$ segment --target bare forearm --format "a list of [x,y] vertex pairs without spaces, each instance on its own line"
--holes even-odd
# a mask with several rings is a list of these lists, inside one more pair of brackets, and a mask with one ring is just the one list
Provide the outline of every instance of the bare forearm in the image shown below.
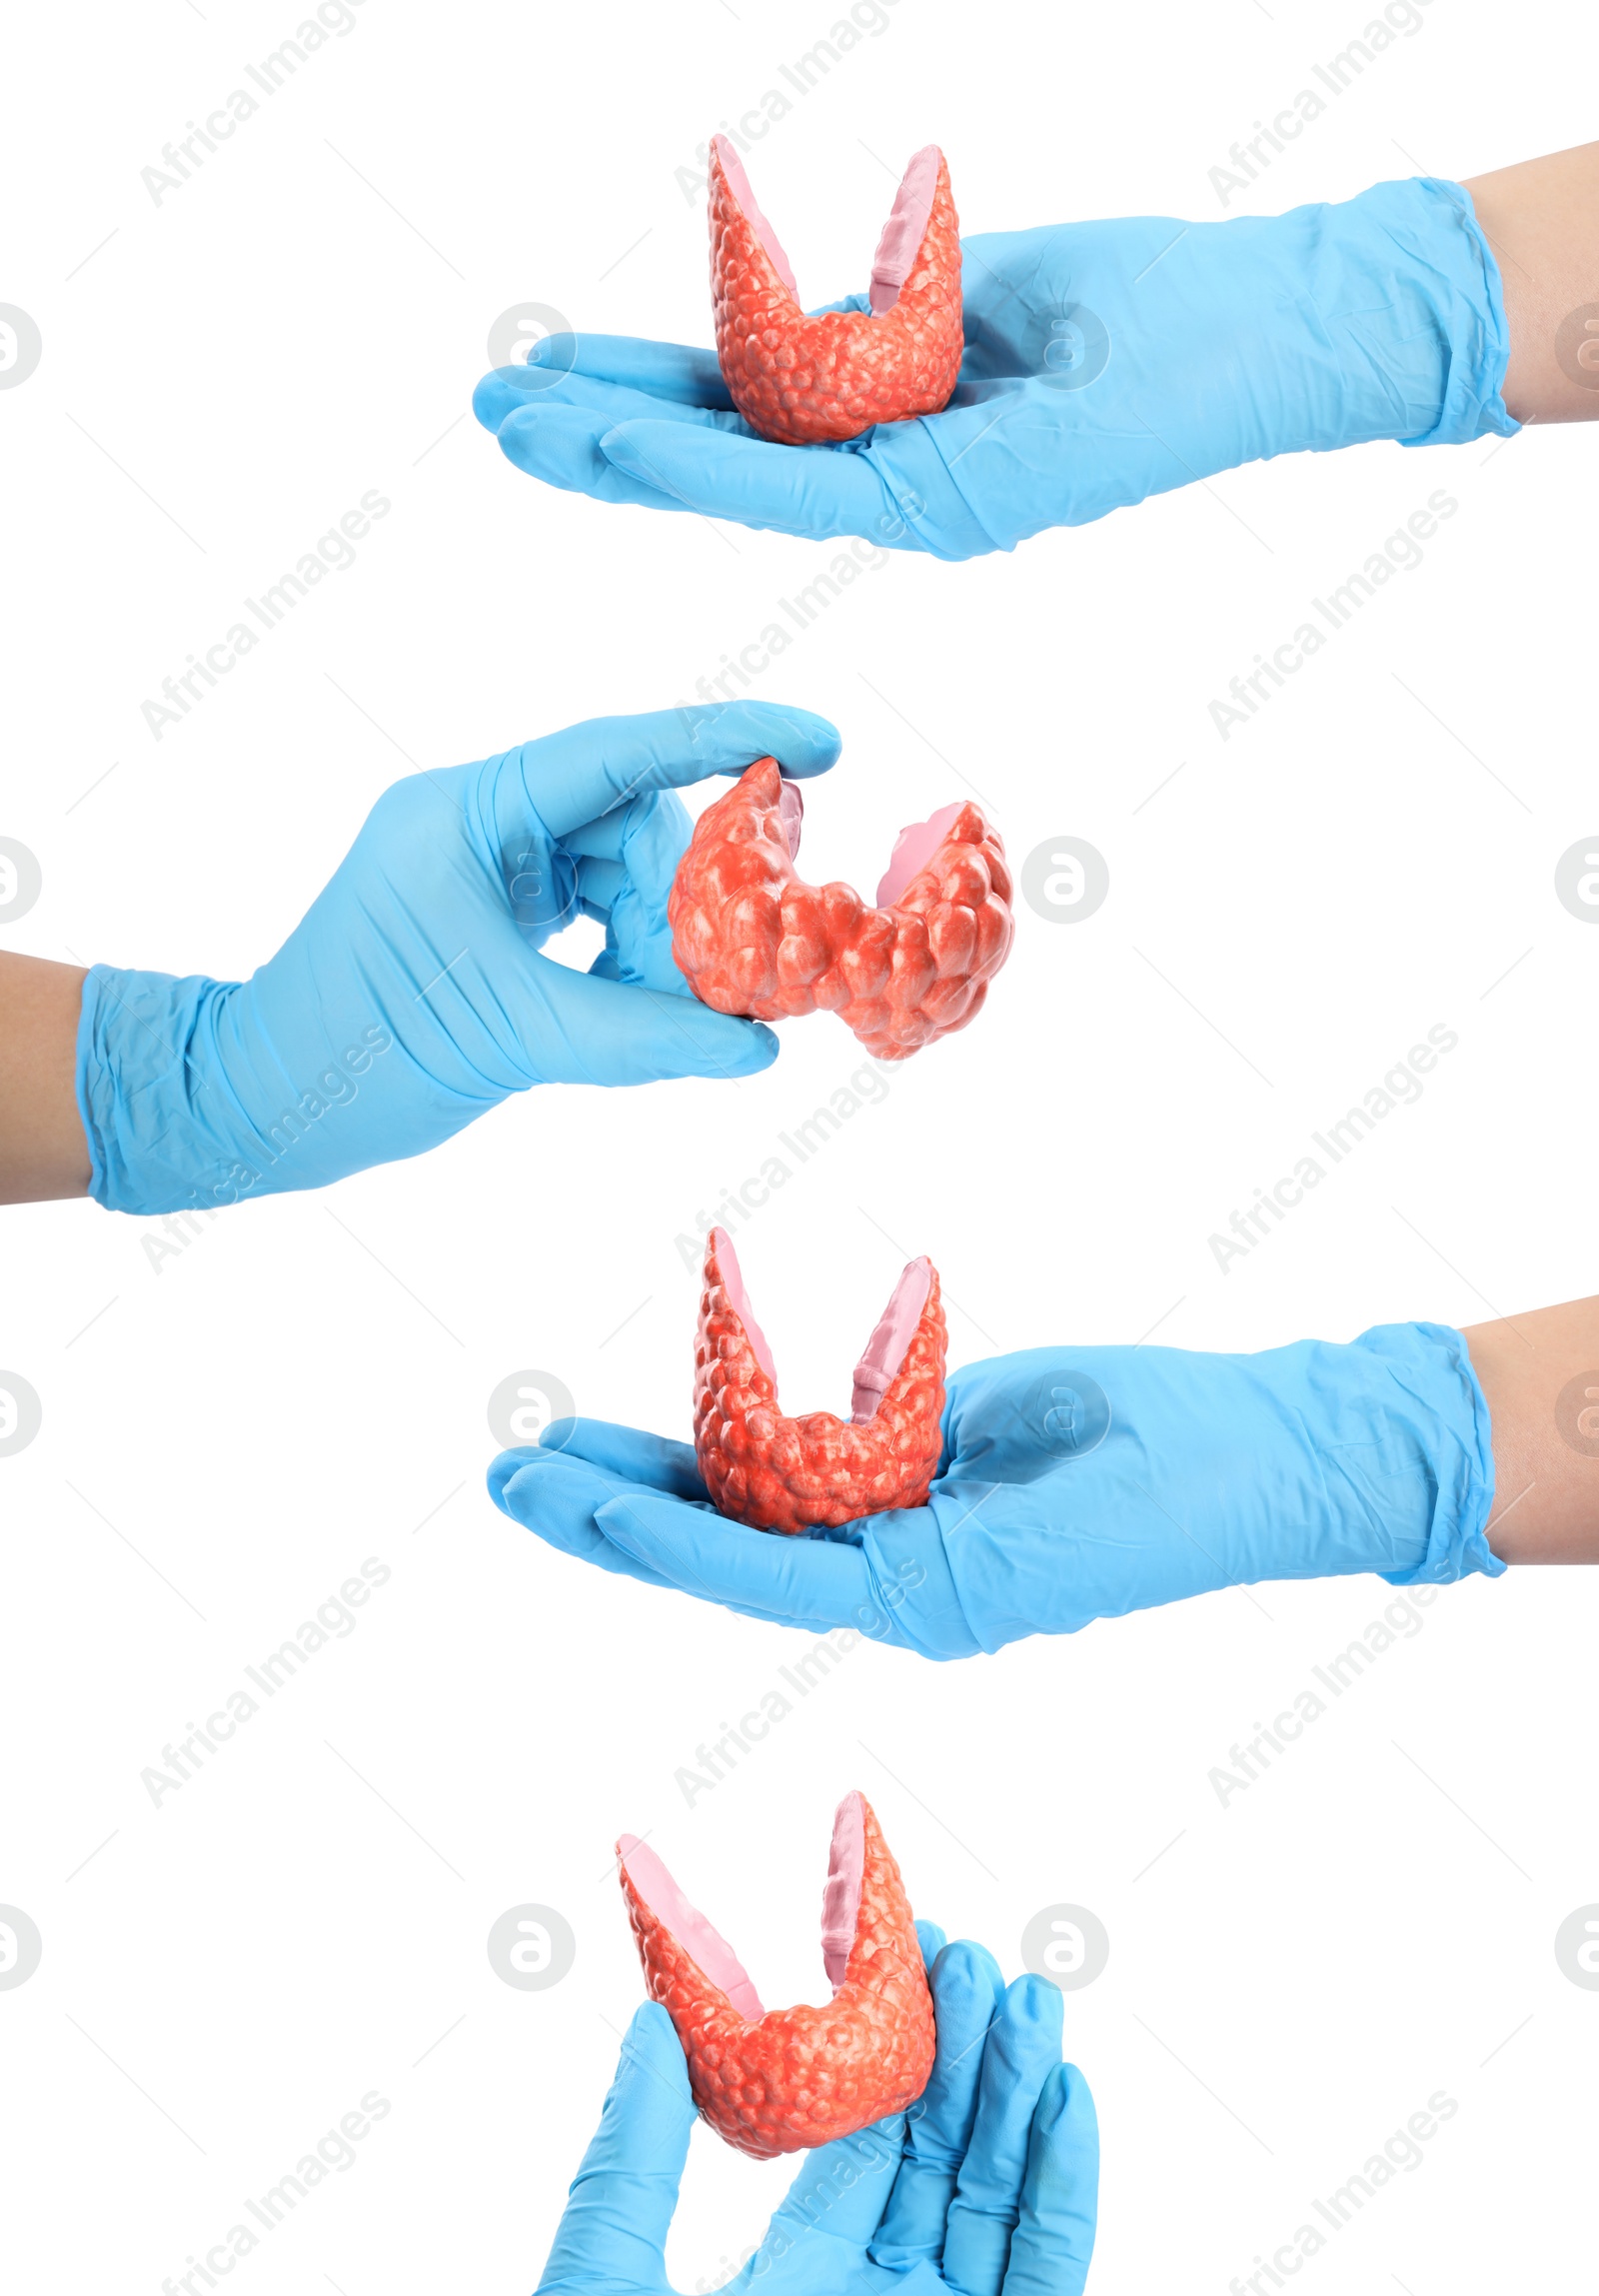
[[90,1159],[75,1095],[75,1054],[84,970],[12,954],[0,954],[0,1202],[11,1203],[84,1194],[90,1181]]
[[1599,1297],[1590,1297],[1466,1328],[1464,1335],[1490,1410],[1497,1489],[1487,1535],[1495,1553],[1508,1562],[1599,1562]]
[[[1510,354],[1503,395],[1510,414],[1520,422],[1569,422],[1599,418],[1599,143],[1593,143],[1469,179],[1464,185],[1499,264],[1510,336]],[[1587,329],[1579,315],[1589,306],[1596,325]]]

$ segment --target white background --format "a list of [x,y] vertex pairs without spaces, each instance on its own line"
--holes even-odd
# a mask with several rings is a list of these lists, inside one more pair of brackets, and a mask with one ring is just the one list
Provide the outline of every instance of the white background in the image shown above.
[[[43,1965],[0,2003],[5,2278],[28,2292],[158,2291],[373,2088],[391,2113],[230,2283],[250,2295],[531,2289],[641,1986],[609,1855],[623,1827],[651,1838],[779,2001],[816,1992],[816,1909],[832,1802],[853,1784],[871,1795],[919,1909],[1017,1964],[1022,1923],[1062,1899],[1101,1915],[1112,1956],[1065,2021],[1102,2113],[1105,2177],[1093,2293],[1227,2289],[1441,2087],[1460,2103],[1425,2155],[1309,2266],[1306,2288],[1441,2295],[1582,2282],[1590,2266],[1596,1998],[1556,1969],[1554,1928],[1599,1891],[1591,1775],[1594,1575],[1535,1570],[1457,1587],[1269,1775],[1223,1810],[1206,1775],[1388,1599],[1374,1579],[1233,1592],[943,1670],[866,1646],[692,1809],[674,1777],[805,1640],[585,1569],[512,1526],[484,1497],[489,1391],[519,1367],[555,1372],[586,1411],[687,1434],[697,1282],[674,1242],[859,1063],[835,1022],[790,1025],[776,1069],[743,1086],[530,1094],[424,1160],[226,1213],[156,1271],[140,1223],[73,1202],[5,1214],[0,1359],[41,1393],[43,1432],[0,1468],[1,1895],[39,1923]],[[1464,1322],[1592,1289],[1593,934],[1554,901],[1555,860],[1594,829],[1592,431],[1462,448],[1283,460],[958,568],[904,556],[860,578],[759,686],[837,720],[844,759],[809,795],[807,872],[873,885],[895,828],[977,785],[1016,856],[1070,833],[1107,856],[1110,900],[1074,929],[1022,914],[1015,956],[978,1027],[912,1062],[744,1232],[741,1251],[794,1408],[832,1406],[903,1255],[927,1249],[944,1273],[954,1361],[1057,1339],[1246,1349],[1415,1315]],[[826,0],[568,9],[372,0],[190,183],[153,205],[139,172],[296,28],[293,3],[157,0],[12,19],[0,293],[41,327],[39,371],[0,400],[8,718],[0,828],[40,857],[45,892],[7,947],[237,978],[277,947],[388,782],[599,713],[681,701],[830,556],[800,542],[593,504],[529,482],[463,412],[500,312],[537,299],[587,328],[709,342],[703,215],[674,172],[829,28]],[[1361,6],[1249,0],[1091,10],[898,2],[749,162],[810,300],[858,283],[903,157],[938,139],[968,231],[1141,211],[1216,217],[1207,171],[1362,28]],[[1420,168],[1458,177],[1594,134],[1592,12],[1438,1],[1231,211],[1265,213]],[[1206,706],[1442,486],[1459,514],[1268,709],[1224,746]],[[1269,1240],[1223,1275],[1206,1240],[1437,1022],[1460,1048]],[[139,1774],[370,1555],[392,1580],[202,1774],[154,1809]],[[372,487],[393,512],[204,705],[156,744],[139,709]],[[708,2285],[754,2239],[783,2183],[699,2132],[672,2247],[678,2287]],[[509,1990],[484,1953],[493,1918],[525,1899],[565,1911],[578,1960],[552,1991]]]

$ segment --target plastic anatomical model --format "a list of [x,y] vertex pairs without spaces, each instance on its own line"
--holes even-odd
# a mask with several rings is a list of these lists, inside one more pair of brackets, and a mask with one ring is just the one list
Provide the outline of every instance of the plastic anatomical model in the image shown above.
[[752,1312],[732,1240],[716,1226],[708,1237],[696,1353],[695,1438],[699,1469],[720,1512],[754,1527],[794,1534],[813,1526],[834,1527],[868,1514],[923,1504],[940,1456],[946,1334],[936,1271],[925,1256],[907,1264],[855,1368],[850,1419],[825,1411],[788,1418],[779,1409],[776,1372],[770,1347]]
[[800,309],[793,270],[772,226],[757,205],[737,152],[725,136],[711,138],[710,219],[716,342],[722,374],[739,413],[761,437],[775,443],[802,445],[849,440],[876,424],[898,422],[942,410],[955,387],[962,354],[961,252],[947,169],[937,146],[926,146],[910,160],[872,262],[867,310],[806,314]]
[[823,1902],[820,1942],[833,1996],[826,2005],[766,2011],[738,1956],[684,1895],[654,1851],[629,1834],[618,1841],[619,1870],[650,1994],[667,2008],[685,2050],[693,2096],[702,2115],[728,2143],[761,2160],[825,2144],[908,2106],[921,2094],[932,2068],[935,2036],[933,2009],[917,1935],[897,1866],[863,1795],[852,1791],[837,1805]]
[[954,803],[901,831],[871,908],[847,884],[806,885],[796,870],[802,815],[800,792],[770,757],[754,764],[701,816],[675,877],[668,908],[675,960],[697,998],[719,1011],[765,1021],[834,1010],[875,1058],[896,1061],[967,1025],[977,1015],[1013,941],[1012,882],[1001,840],[975,803]]

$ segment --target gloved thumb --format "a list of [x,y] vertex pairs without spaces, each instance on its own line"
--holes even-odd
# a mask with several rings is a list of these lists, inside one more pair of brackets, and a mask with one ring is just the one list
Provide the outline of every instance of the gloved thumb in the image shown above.
[[601,2122],[574,2183],[539,2287],[604,2279],[616,2285],[643,2290],[667,2288],[664,2255],[696,2115],[683,2052],[666,2009],[648,2002],[638,2009],[623,2043],[618,2072],[606,2099]]

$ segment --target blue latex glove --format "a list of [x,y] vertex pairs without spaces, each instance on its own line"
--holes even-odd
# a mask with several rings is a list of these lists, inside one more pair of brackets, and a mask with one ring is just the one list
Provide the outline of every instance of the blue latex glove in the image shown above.
[[1350,1344],[1305,1341],[1247,1356],[1140,1347],[1029,1350],[964,1367],[949,1378],[940,1466],[925,1508],[885,1512],[832,1531],[785,1537],[731,1523],[712,1508],[690,1446],[593,1419],[554,1421],[538,1449],[503,1452],[490,1469],[490,1491],[507,1514],[569,1553],[656,1585],[670,1586],[777,1624],[820,1631],[846,1627],[934,1658],[955,1658],[1230,1585],[1368,1571],[1401,1585],[1503,1571],[1483,1535],[1494,1495],[1489,1413],[1460,1331],[1431,1323],[1378,1326]]
[[[987,1952],[918,1923],[935,2003],[938,2045],[928,2088],[912,2110],[808,2154],[757,2251],[729,2284],[732,2296],[888,2296],[901,2289],[909,2296],[1081,2296],[1096,2222],[1098,2143],[1093,2102],[1079,2071],[1061,2062],[1062,1999],[1055,1987],[1032,1975],[1005,1986]],[[600,2127],[584,2158],[539,2286],[540,2296],[672,2296],[663,2259],[696,2114],[681,2048],[666,2009],[650,2002],[633,2017]]]
[[[551,484],[609,501],[679,509],[815,539],[848,535],[957,560],[1013,545],[1049,527],[1086,523],[1116,508],[1256,459],[1388,439],[1416,446],[1516,431],[1500,396],[1509,347],[1498,268],[1461,185],[1423,177],[1377,185],[1345,204],[1304,206],[1280,217],[1190,224],[1166,217],[1100,221],[973,237],[963,242],[964,360],[950,406],[935,416],[876,428],[843,445],[797,448],[761,442],[733,410],[714,353],[620,337],[554,336],[537,345],[527,365],[498,370],[479,385],[474,409],[516,465]],[[858,294],[828,308],[863,310]]]
[[[106,1207],[140,1213],[213,1207],[249,1196],[310,1187],[437,1146],[512,1094],[546,1082],[629,1086],[673,1077],[746,1077],[777,1058],[774,1032],[699,1005],[672,960],[666,901],[692,826],[674,788],[741,770],[769,752],[797,779],[826,771],[839,753],[836,730],[807,712],[745,701],[587,722],[480,763],[405,779],[380,798],[338,871],[279,953],[244,984],[93,967],[85,984],[77,1050],[77,1096],[93,1162],[90,1192]],[[586,975],[537,954],[544,942],[580,914],[606,924],[607,947]]]

